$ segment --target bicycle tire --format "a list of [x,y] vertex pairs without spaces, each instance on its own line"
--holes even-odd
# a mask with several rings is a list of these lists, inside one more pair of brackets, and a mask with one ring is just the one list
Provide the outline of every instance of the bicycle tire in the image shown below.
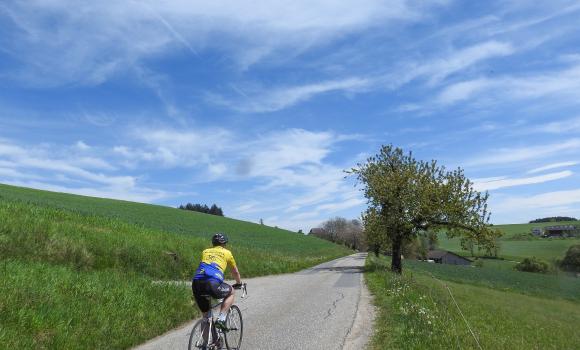
[[203,336],[203,331],[202,327],[203,323],[203,320],[198,320],[200,321],[196,322],[190,334],[188,346],[188,350],[204,350],[208,349],[208,347],[206,343],[204,343]]
[[242,315],[240,309],[236,305],[232,305],[228,311],[226,322],[227,331],[224,334],[225,341],[227,350],[239,350],[241,346],[243,334],[243,322]]

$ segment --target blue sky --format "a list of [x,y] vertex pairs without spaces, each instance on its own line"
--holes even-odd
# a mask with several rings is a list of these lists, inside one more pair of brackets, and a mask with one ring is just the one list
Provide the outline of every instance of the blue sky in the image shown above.
[[449,168],[461,166],[480,190],[489,190],[493,223],[517,223],[548,215],[580,215],[580,3],[572,1],[373,1],[202,1],[4,1],[0,5],[0,183],[173,206],[188,202],[217,203],[231,217],[304,231],[333,216],[357,218],[365,207],[365,200],[343,172],[390,143],[412,151],[419,159],[435,159]]

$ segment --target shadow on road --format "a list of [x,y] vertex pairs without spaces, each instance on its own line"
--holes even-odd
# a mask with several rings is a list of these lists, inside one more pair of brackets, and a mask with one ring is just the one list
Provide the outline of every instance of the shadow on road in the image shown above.
[[365,270],[364,266],[340,266],[338,267],[327,267],[313,268],[312,271],[327,271],[332,272],[347,273],[354,274],[363,273]]

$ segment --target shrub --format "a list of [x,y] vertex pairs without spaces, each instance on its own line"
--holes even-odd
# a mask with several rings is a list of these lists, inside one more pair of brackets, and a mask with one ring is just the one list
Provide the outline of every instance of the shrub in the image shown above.
[[550,268],[548,263],[539,259],[534,257],[530,258],[526,258],[515,266],[515,269],[519,271],[528,272],[542,273],[546,273],[550,272]]
[[571,272],[580,272],[580,245],[574,245],[569,247],[563,260],[559,262],[560,269]]

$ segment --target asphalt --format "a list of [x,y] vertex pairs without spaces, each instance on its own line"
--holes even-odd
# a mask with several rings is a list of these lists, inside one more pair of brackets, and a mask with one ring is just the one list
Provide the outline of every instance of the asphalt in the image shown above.
[[[244,333],[241,350],[330,349],[364,349],[371,334],[374,314],[370,296],[365,286],[362,275],[366,254],[359,253],[350,256],[331,261],[297,273],[248,279],[248,297],[242,300],[237,296],[236,303],[242,311],[244,323]],[[167,349],[187,349],[189,335],[194,321],[134,348],[140,350]]]

